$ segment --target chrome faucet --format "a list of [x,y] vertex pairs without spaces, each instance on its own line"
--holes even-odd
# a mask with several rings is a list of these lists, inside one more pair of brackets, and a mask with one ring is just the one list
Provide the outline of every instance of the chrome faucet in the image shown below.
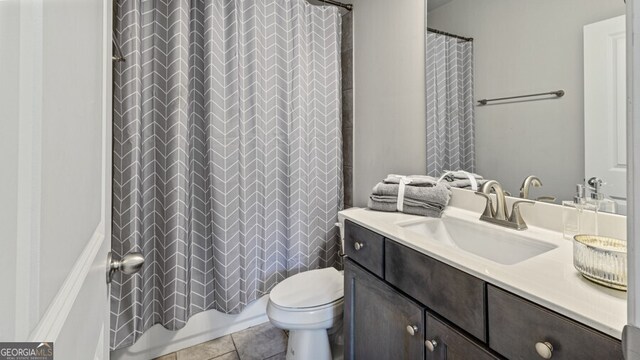
[[[490,180],[481,187],[480,191],[475,193],[480,196],[483,196],[486,200],[486,205],[483,214],[481,215],[480,220],[507,227],[519,230],[523,230],[527,229],[527,225],[521,215],[520,208],[520,204],[536,204],[532,201],[526,200],[521,200],[513,202],[511,213],[508,213],[506,207],[506,200],[504,191],[499,183],[494,180]],[[494,192],[496,196],[496,207],[493,206],[493,199],[490,194]]]
[[[485,183],[481,188],[481,192],[486,195],[488,206],[491,206],[492,214],[492,218],[498,220],[507,220],[506,201],[504,190],[503,190],[501,185],[495,180],[490,180]],[[489,195],[492,191],[496,193],[496,205],[494,210],[491,204],[492,201]]]
[[528,199],[529,195],[529,190],[531,186],[532,186],[537,188],[542,186],[542,182],[541,181],[537,176],[531,175],[526,178],[525,179],[522,184],[520,190],[520,198]]

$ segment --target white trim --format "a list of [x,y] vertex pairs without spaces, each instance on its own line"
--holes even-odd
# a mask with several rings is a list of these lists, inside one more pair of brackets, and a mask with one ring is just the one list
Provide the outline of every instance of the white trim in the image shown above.
[[97,256],[105,238],[103,231],[105,224],[101,221],[83,250],[60,289],[52,301],[46,312],[34,330],[29,337],[29,341],[56,341],[59,334],[62,329],[89,272]]
[[[109,251],[111,248],[112,194],[112,143],[113,139],[112,130],[112,114],[113,110],[112,97],[113,86],[112,77],[113,65],[112,56],[113,0],[107,0],[103,2],[103,42],[102,46],[103,68],[102,119],[103,130],[102,163],[102,209],[101,213],[102,227]],[[110,318],[110,285],[106,284],[106,305],[104,309],[97,309],[103,313],[103,320],[101,338],[94,358],[108,360],[109,356]]]
[[627,7],[627,125],[627,199],[628,203],[627,212],[627,246],[628,280],[627,307],[627,323],[623,332],[623,351],[625,359],[632,360],[640,359],[640,289],[638,282],[640,278],[640,245],[636,238],[640,235],[640,211],[635,211],[636,204],[640,204],[640,190],[636,188],[636,181],[640,181],[640,156],[636,156],[640,149],[640,142],[640,126],[634,126],[640,123],[640,110],[635,108],[640,106],[640,37],[634,36],[640,33],[640,13],[633,10],[640,7],[640,0],[627,0]]
[[640,180],[640,156],[636,156],[636,151],[640,151],[640,140],[640,126],[634,126],[640,122],[640,111],[636,109],[640,104],[640,82],[638,78],[640,74],[640,38],[634,35],[640,32],[640,12],[634,12],[634,8],[640,7],[640,0],[628,0],[627,5],[627,110],[627,155],[628,169],[627,178],[628,208],[627,235],[628,257],[628,323],[636,327],[640,326],[640,296],[638,285],[640,265],[640,249],[636,240],[636,236],[640,235],[640,212],[635,211],[635,204],[640,204],[640,192],[636,187],[634,179]]

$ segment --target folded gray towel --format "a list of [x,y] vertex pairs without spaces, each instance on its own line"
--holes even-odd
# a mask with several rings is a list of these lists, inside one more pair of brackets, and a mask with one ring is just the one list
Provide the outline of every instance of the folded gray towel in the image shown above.
[[448,170],[444,172],[448,174],[444,177],[450,179],[452,179],[448,181],[453,181],[456,179],[468,179],[468,175],[472,176],[473,177],[477,180],[481,180],[484,178],[480,175],[475,173],[466,172],[462,170],[450,171],[452,170]]
[[[432,217],[440,217],[451,197],[451,191],[449,185],[445,182],[436,183],[432,186],[416,186],[406,185],[405,190],[402,209],[404,213]],[[390,184],[380,183],[375,186],[368,202],[368,207],[373,210],[382,211],[393,212],[397,211],[398,196],[400,185],[396,184]]]
[[[471,188],[471,180],[461,171],[456,171],[449,174],[444,177],[441,183],[445,183],[452,187],[461,188]],[[417,187],[430,187],[434,186],[438,183],[438,179],[427,175],[411,175],[406,177],[410,182],[406,185]],[[399,184],[403,175],[389,174],[382,182],[386,184]],[[480,186],[486,182],[479,174],[470,173],[477,181],[478,186]]]
[[[436,207],[442,209],[446,207],[450,200],[451,192],[449,185],[444,182],[442,182],[430,187],[413,186],[409,185],[405,186],[404,201],[411,200],[415,200],[416,202],[428,204]],[[373,189],[372,196],[389,196],[397,198],[400,185],[392,184],[378,183]]]
[[[403,202],[403,208],[408,205],[409,206],[413,206],[417,207],[428,208],[440,211],[444,210],[444,207],[439,205],[427,203],[406,198],[405,198]],[[398,197],[394,196],[387,196],[371,195],[369,199],[377,202],[388,203],[392,203],[397,204]]]
[[[459,179],[461,180],[455,180],[446,182],[449,186],[459,188],[470,188],[472,184],[471,183],[471,179],[470,181],[467,177],[465,180]],[[483,184],[487,182],[489,180],[477,180],[477,183],[479,189]]]
[[[437,179],[433,177],[425,175],[412,175],[404,177],[410,181],[410,186],[433,186],[437,184]],[[383,181],[384,183],[389,184],[399,184],[401,180],[404,176],[400,175],[393,174],[389,174]]]
[[[420,206],[416,206],[408,205],[405,199],[405,204],[403,207],[403,213],[438,218],[442,216],[442,210],[427,206],[428,205]],[[384,201],[377,201],[370,198],[368,202],[368,208],[376,211],[393,212],[397,212],[397,196],[395,199],[388,202]]]

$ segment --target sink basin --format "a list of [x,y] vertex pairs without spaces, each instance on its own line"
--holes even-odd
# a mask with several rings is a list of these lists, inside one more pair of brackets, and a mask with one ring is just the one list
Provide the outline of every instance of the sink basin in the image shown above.
[[468,221],[452,217],[444,217],[440,219],[429,219],[398,225],[408,230],[427,237],[432,240],[451,246],[476,255],[497,263],[507,265],[513,265],[541,254],[557,248],[556,245],[527,236],[526,232],[518,232],[511,230],[499,228],[494,225]]

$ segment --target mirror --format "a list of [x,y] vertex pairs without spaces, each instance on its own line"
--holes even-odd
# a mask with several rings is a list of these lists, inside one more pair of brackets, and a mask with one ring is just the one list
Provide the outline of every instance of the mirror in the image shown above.
[[527,198],[558,203],[574,198],[577,184],[586,184],[586,197],[602,198],[613,203],[611,207],[605,204],[600,209],[624,214],[626,210],[626,142],[625,5],[622,0],[428,0],[426,41],[427,45],[427,142],[428,174],[436,176],[444,170],[467,170],[500,182],[514,197],[519,195],[524,179],[531,175],[537,176],[543,186],[529,186]]

